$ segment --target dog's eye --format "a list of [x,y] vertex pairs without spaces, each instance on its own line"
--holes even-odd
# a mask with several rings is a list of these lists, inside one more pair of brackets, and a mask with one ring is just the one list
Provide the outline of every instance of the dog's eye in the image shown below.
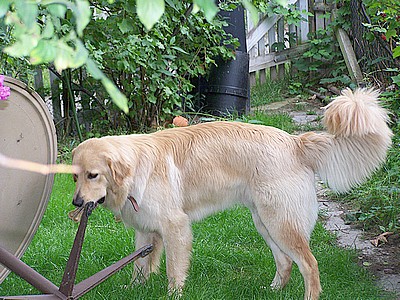
[[88,179],[94,179],[99,175],[96,173],[89,173],[88,175]]
[[73,178],[74,182],[77,182],[78,176],[77,174],[73,174]]

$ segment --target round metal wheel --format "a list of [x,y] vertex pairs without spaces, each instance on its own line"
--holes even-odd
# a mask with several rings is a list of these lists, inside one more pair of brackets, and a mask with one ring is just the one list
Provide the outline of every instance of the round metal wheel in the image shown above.
[[[57,156],[57,146],[56,131],[48,109],[43,100],[37,93],[29,89],[25,84],[18,80],[5,76],[4,85],[10,87],[11,94],[7,101],[0,101],[0,153],[13,158],[27,160],[45,164],[54,164]],[[18,170],[0,168],[0,245],[18,257],[22,256],[30,243],[41,221],[49,199],[55,175],[46,175]],[[0,265],[0,284],[10,272]]]

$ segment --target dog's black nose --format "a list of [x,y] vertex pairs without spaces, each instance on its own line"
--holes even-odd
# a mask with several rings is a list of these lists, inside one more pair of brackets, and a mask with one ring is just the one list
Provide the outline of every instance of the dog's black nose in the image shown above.
[[79,193],[73,200],[72,203],[73,205],[78,207],[82,207],[84,203],[84,200],[80,197]]

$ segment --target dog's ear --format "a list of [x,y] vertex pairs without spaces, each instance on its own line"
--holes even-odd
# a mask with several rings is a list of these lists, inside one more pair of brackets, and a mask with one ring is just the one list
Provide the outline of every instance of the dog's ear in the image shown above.
[[107,158],[107,163],[111,171],[112,176],[114,180],[118,186],[122,186],[124,178],[130,176],[131,172],[129,167],[125,164],[118,160],[113,159],[111,158]]

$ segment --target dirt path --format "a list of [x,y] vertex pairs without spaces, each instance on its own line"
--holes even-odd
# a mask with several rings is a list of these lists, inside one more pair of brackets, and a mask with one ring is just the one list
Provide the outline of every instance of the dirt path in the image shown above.
[[[395,293],[400,300],[400,235],[398,234],[387,236],[387,242],[381,244],[377,247],[370,242],[376,237],[371,233],[362,231],[344,220],[344,217],[349,213],[348,209],[330,199],[326,193],[326,189],[319,181],[317,184],[317,190],[321,213],[324,217],[325,228],[330,231],[334,232],[337,236],[338,245],[345,248],[355,249],[359,252],[358,259],[358,264],[369,270],[376,278],[377,284],[385,290]],[[320,108],[325,105],[317,99],[310,99],[305,101],[298,98],[292,98],[281,102],[274,103],[257,108],[257,110],[264,110],[270,112],[286,112],[291,116],[295,123],[305,130],[321,130],[321,117],[324,111]]]

